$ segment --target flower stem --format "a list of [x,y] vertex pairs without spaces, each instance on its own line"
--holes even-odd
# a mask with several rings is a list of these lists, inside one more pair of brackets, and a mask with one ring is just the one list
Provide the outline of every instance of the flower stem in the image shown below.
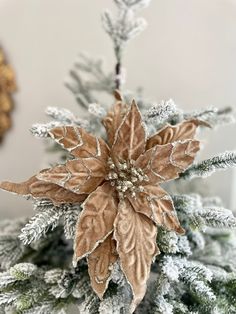
[[121,63],[119,62],[117,62],[115,68],[115,85],[117,90],[120,90],[121,82]]

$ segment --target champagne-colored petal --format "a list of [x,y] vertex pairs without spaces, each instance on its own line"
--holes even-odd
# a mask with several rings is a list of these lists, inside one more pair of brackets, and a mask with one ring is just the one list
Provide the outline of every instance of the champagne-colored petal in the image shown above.
[[83,129],[78,127],[72,126],[60,126],[62,127],[57,127],[49,131],[49,133],[52,138],[65,149],[69,151],[71,154],[77,158],[86,158],[90,157],[105,161],[107,160],[109,153],[109,149],[106,143],[100,138],[98,138],[90,134]]
[[133,295],[133,300],[131,306],[131,313],[133,313],[136,307],[141,301],[145,294],[147,286],[147,281],[149,277],[151,264],[154,258],[159,251],[156,244],[157,227],[155,225],[149,218],[135,211],[128,200],[120,202],[119,207],[118,214],[115,220],[114,237],[117,242],[117,251],[119,255],[121,267],[132,289]]
[[174,142],[179,141],[194,139],[198,126],[204,125],[209,127],[210,126],[206,123],[196,119],[191,119],[193,120],[188,120],[178,124],[174,126],[169,125],[165,127],[159,131],[154,135],[147,140],[146,150],[147,148],[147,150],[157,145],[163,145]]
[[199,141],[193,140],[186,140],[182,142],[176,142],[164,145],[158,145],[150,149],[140,156],[136,162],[136,166],[142,168],[144,172],[149,178],[148,184],[158,184],[158,183],[174,179],[178,177],[180,173],[184,172],[193,162],[197,153],[200,150]]
[[88,270],[90,277],[92,288],[101,300],[107,288],[111,274],[112,268],[118,257],[116,250],[116,244],[114,239],[112,239],[112,234],[111,234],[88,256]]
[[171,198],[166,191],[159,186],[155,186],[147,185],[144,187],[144,191],[137,194],[137,197],[129,197],[129,200],[136,212],[142,213],[151,219],[159,226],[163,226],[169,230],[173,230],[182,235],[185,231],[181,226],[176,213],[173,202]]
[[114,142],[112,149],[112,153],[115,158],[122,160],[136,160],[144,151],[146,143],[146,137],[141,115],[141,114],[134,100],[130,109],[116,132]]
[[111,186],[110,183],[106,182],[101,186],[97,188],[94,192],[90,194],[83,205],[83,210],[78,220],[77,229],[74,247],[74,259],[75,263],[80,259],[89,254],[101,243],[106,239],[108,235],[112,233],[114,220],[117,214],[117,209],[118,205],[116,197],[114,190]]
[[88,196],[83,194],[79,195],[69,191],[55,184],[50,183],[38,180],[35,175],[27,181],[20,183],[4,182],[0,183],[0,188],[7,191],[21,195],[26,196],[31,196],[35,198],[42,198],[49,199],[56,205],[63,203],[81,203]]
[[[127,105],[122,102],[121,99],[116,99],[118,100],[114,106],[108,113],[106,117],[102,121],[104,126],[106,130],[107,135],[109,144],[112,146],[113,142],[114,142],[115,134],[123,119],[126,113],[128,108]],[[115,96],[119,98],[119,94],[118,94]]]
[[100,185],[103,182],[107,172],[105,165],[103,162],[95,158],[81,158],[83,159],[78,159],[67,161],[65,165],[59,165],[52,168],[46,171],[40,172],[37,176],[38,179],[41,180],[59,185],[75,193],[82,194],[88,194],[95,190],[99,184]]
[[2,182],[0,184],[0,188],[3,190],[17,194],[25,196],[30,196],[31,194],[30,190],[30,186],[34,183],[38,181],[36,177],[34,176],[28,180],[24,182],[20,183],[6,182],[8,181]]
[[33,197],[38,198],[44,198],[49,199],[56,205],[70,203],[80,203],[84,201],[88,195],[84,194],[77,194],[70,191],[62,187],[55,184],[37,180],[35,183],[31,184],[30,188],[30,192]]

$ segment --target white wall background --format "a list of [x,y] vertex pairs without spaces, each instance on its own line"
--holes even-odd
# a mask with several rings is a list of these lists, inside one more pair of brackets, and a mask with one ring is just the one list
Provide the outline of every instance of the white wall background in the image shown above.
[[[16,181],[24,180],[39,170],[45,154],[42,142],[32,137],[28,130],[33,122],[45,122],[44,109],[50,105],[62,106],[79,111],[72,96],[63,86],[63,80],[79,51],[87,51],[95,55],[104,55],[107,59],[107,67],[112,68],[114,61],[111,44],[101,27],[100,14],[104,7],[112,7],[112,0],[0,0],[0,42],[4,47],[16,72],[19,90],[15,96],[16,108],[13,115],[14,125],[0,148],[0,180],[10,179]],[[142,12],[149,24],[148,29],[131,43],[126,53],[125,62],[128,74],[127,86],[132,89],[138,85],[144,86],[146,95],[157,101],[172,98],[184,109],[196,109],[208,105],[223,106],[236,104],[236,0],[153,0],[150,7]],[[207,132],[206,140],[207,146],[201,157],[206,157],[225,150],[235,149],[236,127],[226,127],[215,132]],[[0,218],[31,214],[31,203],[11,194],[0,192]],[[234,198],[233,175],[231,171],[216,174],[210,179],[212,192],[222,196],[228,206]]]

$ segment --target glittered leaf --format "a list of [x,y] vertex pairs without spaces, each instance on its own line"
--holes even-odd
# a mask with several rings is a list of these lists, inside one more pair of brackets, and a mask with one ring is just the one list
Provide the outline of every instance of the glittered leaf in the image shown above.
[[75,193],[81,194],[85,194],[90,193],[95,190],[98,185],[103,182],[107,172],[105,166],[103,162],[95,158],[84,158],[67,161],[66,165],[59,165],[46,171],[40,172],[37,176],[38,179],[41,180],[59,185]]
[[85,199],[87,195],[79,195],[69,191],[55,184],[50,183],[38,180],[35,176],[24,182],[20,183],[4,182],[0,183],[0,188],[7,191],[20,195],[27,196],[31,196],[35,198],[41,198],[50,199],[55,205],[63,203],[81,203]]
[[102,298],[107,288],[109,281],[113,265],[116,261],[118,257],[116,250],[116,245],[115,240],[112,239],[112,235],[109,235],[104,241],[103,243],[99,244],[99,246],[89,255],[88,260],[88,271],[90,276],[91,284],[93,289],[100,298]]
[[31,185],[38,181],[38,179],[34,176],[28,180],[24,182],[20,183],[6,182],[8,181],[2,182],[0,184],[0,188],[3,190],[17,194],[25,196],[31,195],[30,188]]
[[108,235],[113,231],[113,225],[117,212],[117,200],[114,196],[114,190],[108,182],[100,186],[92,193],[88,197],[83,205],[83,210],[79,218],[77,225],[76,235],[74,247],[74,258],[75,262],[87,255],[91,253],[99,244],[103,242]]
[[127,105],[126,105],[120,101],[118,101],[114,106],[108,113],[106,117],[102,121],[104,126],[106,130],[107,135],[109,144],[112,145],[114,141],[116,131],[121,124],[122,121],[124,117],[127,112]]
[[109,149],[105,142],[102,139],[95,137],[87,132],[83,129],[78,127],[70,126],[63,126],[61,127],[57,127],[49,131],[49,133],[52,138],[65,149],[69,151],[71,154],[77,158],[86,158],[91,157],[99,159],[105,161],[108,157]]
[[185,231],[181,226],[174,208],[174,206],[171,198],[166,191],[163,190],[160,186],[156,186],[146,185],[143,192],[138,193],[137,197],[134,198],[129,196],[129,200],[136,212],[142,213],[154,221],[157,225],[162,226],[170,230],[176,231],[178,233],[183,234]]
[[84,194],[77,194],[63,188],[62,187],[55,184],[42,181],[38,180],[37,182],[33,183],[30,187],[30,191],[32,196],[36,198],[44,198],[49,199],[56,205],[68,203],[80,203],[84,201],[88,195]]
[[199,145],[199,141],[193,140],[187,140],[182,142],[175,142],[170,144],[162,145],[158,145],[150,149],[140,156],[136,162],[136,166],[141,167],[145,173],[149,178],[148,184],[155,184],[163,182],[174,179],[178,177],[180,173],[184,172],[193,162],[197,153],[200,149]]
[[177,141],[180,141],[192,139],[195,137],[196,131],[198,127],[199,126],[204,124],[206,127],[206,123],[200,121],[195,119],[191,120],[185,121],[174,126],[169,125],[165,127],[158,132],[147,140],[147,144],[146,148],[147,150],[157,145],[163,145]]
[[115,221],[114,237],[117,242],[117,250],[119,255],[121,267],[132,289],[133,295],[133,300],[131,306],[131,313],[133,313],[136,307],[141,301],[145,294],[147,286],[147,281],[149,277],[151,264],[158,251],[156,244],[157,227],[153,223],[151,220],[144,215],[136,212],[131,205],[128,200],[120,202],[119,207],[118,214]]
[[135,160],[144,152],[146,141],[145,131],[143,125],[142,118],[139,110],[135,102],[133,100],[130,110],[125,117],[122,122],[115,135],[114,143],[112,149],[113,156],[121,160]]

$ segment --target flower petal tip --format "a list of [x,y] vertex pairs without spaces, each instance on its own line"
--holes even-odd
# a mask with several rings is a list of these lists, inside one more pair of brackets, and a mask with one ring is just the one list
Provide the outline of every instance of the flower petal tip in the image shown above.
[[180,235],[185,235],[186,231],[185,229],[180,226],[176,229],[176,232]]

